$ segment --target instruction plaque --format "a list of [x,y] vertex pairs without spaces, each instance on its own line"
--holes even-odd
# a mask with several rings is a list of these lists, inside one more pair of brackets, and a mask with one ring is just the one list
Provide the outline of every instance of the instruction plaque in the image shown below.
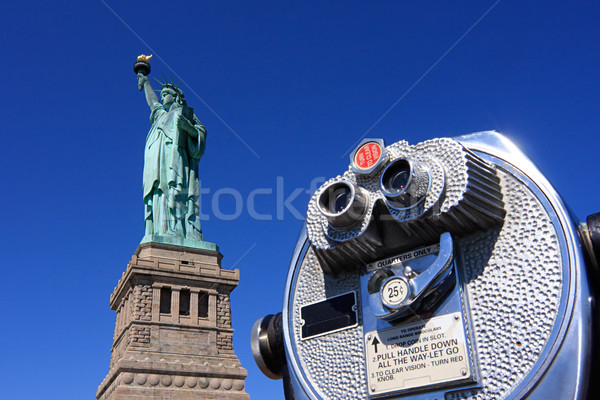
[[463,323],[461,314],[457,312],[384,330],[368,332],[365,336],[365,350],[369,396],[375,396],[386,393],[412,390],[470,379],[471,371]]

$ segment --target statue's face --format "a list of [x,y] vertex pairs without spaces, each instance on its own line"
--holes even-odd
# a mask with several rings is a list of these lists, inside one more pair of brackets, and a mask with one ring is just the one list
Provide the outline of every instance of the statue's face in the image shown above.
[[165,89],[161,91],[161,101],[164,106],[168,106],[172,104],[175,100],[176,96],[176,93],[172,90],[169,89]]

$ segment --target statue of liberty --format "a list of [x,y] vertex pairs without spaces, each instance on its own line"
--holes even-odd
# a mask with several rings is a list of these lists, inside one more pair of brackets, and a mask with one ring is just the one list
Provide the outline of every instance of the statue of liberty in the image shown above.
[[[151,110],[150,118],[151,126],[146,139],[144,158],[143,183],[143,198],[145,210],[145,235],[143,241],[159,241],[172,242],[174,238],[203,241],[199,213],[199,196],[198,163],[205,150],[206,130],[186,102],[183,92],[171,83],[165,82],[162,86],[159,99],[146,76],[149,71],[148,57],[140,56],[133,70],[137,73],[138,89],[144,91],[146,100]],[[148,68],[139,68],[140,63]]]

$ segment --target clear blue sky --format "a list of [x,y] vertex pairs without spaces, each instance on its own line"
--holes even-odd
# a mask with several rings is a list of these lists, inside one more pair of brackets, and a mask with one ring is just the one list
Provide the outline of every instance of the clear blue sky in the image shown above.
[[[246,389],[253,399],[283,399],[280,382],[267,380],[253,364],[249,343],[250,327],[259,316],[280,311],[287,268],[301,221],[286,207],[277,218],[277,190],[285,198],[302,189],[291,205],[304,215],[312,179],[337,175],[347,169],[348,157],[342,155],[400,99],[367,136],[384,138],[388,144],[403,139],[412,142],[494,128],[507,134],[530,155],[581,219],[600,209],[599,131],[600,121],[600,4],[596,1],[496,1],[258,2],[104,1],[29,1],[4,3],[0,19],[3,91],[0,101],[3,119],[0,164],[2,174],[0,262],[2,267],[1,315],[0,397],[4,399],[92,399],[108,369],[115,315],[109,308],[109,296],[144,233],[141,187],[144,142],[149,126],[149,111],[131,68],[136,55],[154,53],[152,77],[179,75],[187,100],[208,129],[207,151],[200,165],[202,186],[211,190],[203,198],[205,240],[217,243],[224,255],[223,266],[240,268],[241,283],[232,296],[235,350],[248,374]],[[256,212],[273,216],[259,221],[248,212],[248,196],[254,189],[262,189],[254,205]]]

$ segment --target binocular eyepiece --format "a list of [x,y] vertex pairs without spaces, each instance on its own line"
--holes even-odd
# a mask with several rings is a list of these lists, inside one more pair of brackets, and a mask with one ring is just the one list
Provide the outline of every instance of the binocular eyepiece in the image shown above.
[[[402,211],[412,209],[423,202],[432,185],[431,173],[426,164],[405,158],[400,158],[388,164],[382,172],[379,183],[379,189],[391,209]],[[368,192],[359,186],[347,180],[341,180],[332,182],[324,186],[320,192],[318,199],[318,206],[321,213],[325,216],[332,228],[339,230],[346,230],[355,227],[366,214],[371,199]]]
[[324,187],[318,199],[318,205],[321,212],[327,219],[333,228],[343,230],[348,229],[356,225],[364,216],[366,212],[369,199],[362,189],[347,181],[342,180],[333,183]]
[[419,162],[414,162],[403,157],[392,162],[386,167],[381,175],[380,184],[380,189],[391,207],[398,210],[404,210],[412,208],[420,204],[425,198],[431,186],[431,175],[426,165]]

